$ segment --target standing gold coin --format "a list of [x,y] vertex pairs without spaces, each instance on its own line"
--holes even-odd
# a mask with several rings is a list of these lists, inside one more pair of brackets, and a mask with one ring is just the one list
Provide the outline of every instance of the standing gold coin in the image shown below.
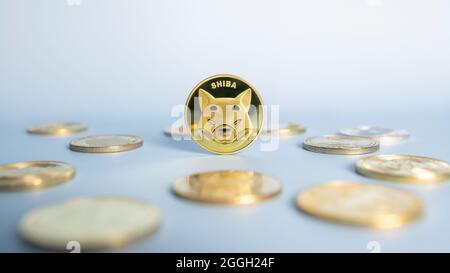
[[0,190],[9,190],[13,191],[20,190],[29,190],[53,186],[69,181],[75,176],[75,171],[74,167],[67,163],[55,161],[30,161],[28,162],[20,162],[0,165]]
[[420,199],[408,192],[387,187],[344,181],[334,181],[312,187],[300,193],[297,199],[297,204],[300,209],[309,214],[324,219],[349,224],[368,226],[382,229],[397,228],[412,220],[418,218],[422,213],[422,203]]
[[143,141],[140,137],[131,135],[99,135],[95,136],[91,136],[85,137],[75,140],[71,141],[69,148],[74,151],[80,152],[93,153],[109,153],[127,151],[139,148],[143,145]]
[[202,81],[192,90],[187,99],[185,116],[187,128],[191,128],[190,133],[193,140],[201,147],[213,153],[220,154],[231,154],[236,153],[251,145],[260,132],[263,124],[264,111],[262,98],[254,87],[243,79],[237,76],[224,74],[210,77]]
[[437,159],[419,156],[407,155],[377,155],[359,159],[356,163],[356,171],[364,175],[380,179],[421,184],[430,184],[450,179],[450,163]]
[[263,130],[263,134],[268,135],[284,137],[287,137],[302,134],[306,132],[306,128],[298,124],[294,123],[289,123],[285,124],[280,124],[276,127],[270,127]]
[[226,204],[252,204],[278,195],[281,191],[281,183],[276,179],[267,175],[251,171],[240,171],[229,170],[225,171],[217,171],[200,173],[177,179],[173,186],[173,190],[178,196],[196,201],[211,203]]
[[119,247],[151,234],[159,227],[161,219],[159,209],[150,204],[126,198],[105,198],[80,198],[42,208],[33,209],[24,216],[19,225],[19,232],[22,238],[32,244],[45,248],[65,250],[68,243],[74,241],[80,243],[81,251],[86,250],[113,248]]
[[63,122],[61,123],[55,123],[43,124],[31,127],[27,129],[27,132],[31,134],[45,135],[54,136],[63,136],[81,132],[86,131],[88,127],[86,124],[73,122]]
[[379,142],[373,139],[362,137],[345,136],[337,135],[326,135],[324,136],[320,136],[310,137],[304,140],[303,145],[304,149],[314,152],[321,153],[329,154],[350,155],[354,155],[370,153],[378,151],[379,147]]

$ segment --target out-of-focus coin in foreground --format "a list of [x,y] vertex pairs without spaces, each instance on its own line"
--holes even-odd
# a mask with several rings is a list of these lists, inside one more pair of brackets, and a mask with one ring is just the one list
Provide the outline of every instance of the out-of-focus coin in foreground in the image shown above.
[[380,179],[421,184],[431,184],[450,179],[450,163],[437,159],[427,157],[410,155],[376,155],[359,159],[356,163],[356,168],[357,172],[363,175]]
[[176,138],[190,138],[190,130],[188,129],[183,125],[179,126],[166,127],[164,130],[164,134],[171,137]]
[[19,225],[19,233],[24,240],[30,243],[45,248],[65,250],[68,242],[75,241],[80,243],[81,251],[86,250],[116,248],[137,240],[154,232],[160,224],[161,219],[159,209],[147,203],[126,198],[118,198],[99,197],[95,198],[79,198],[46,207],[34,209],[27,213],[22,219]]
[[217,171],[200,173],[177,179],[174,183],[173,190],[178,196],[192,200],[209,203],[228,204],[252,204],[275,196],[281,192],[282,187],[280,182],[276,179],[270,176],[252,171],[224,170],[226,171]]
[[306,132],[306,128],[298,124],[294,123],[288,123],[284,124],[280,124],[276,127],[267,127],[263,129],[262,134],[267,135],[275,136],[286,137],[302,134]]
[[307,189],[299,194],[297,200],[298,207],[303,211],[313,216],[328,220],[349,224],[366,226],[383,229],[398,228],[406,223],[419,217],[422,213],[422,203],[420,199],[414,195],[405,191],[381,186],[345,181],[332,181]]
[[318,136],[310,137],[304,140],[303,145],[304,149],[314,152],[321,153],[329,154],[352,155],[364,154],[369,153],[376,152],[379,148],[379,142],[373,139],[363,137],[359,137],[336,135],[325,135],[323,136]]
[[383,144],[390,144],[402,141],[408,139],[410,135],[408,131],[401,129],[402,130],[397,130],[386,128],[375,126],[362,125],[354,128],[345,128],[340,130],[340,133],[344,135],[350,136],[365,137],[369,137],[377,140]]
[[75,168],[71,165],[67,163],[55,161],[31,161],[27,162],[19,162],[0,165],[0,190],[10,191],[23,190],[30,190],[57,185],[71,180],[75,175]]
[[31,127],[27,129],[27,132],[31,134],[45,135],[52,136],[63,136],[81,132],[85,131],[88,127],[86,124],[74,122],[62,122],[60,123],[53,123],[43,124]]
[[74,151],[80,152],[93,153],[107,153],[127,151],[139,148],[143,145],[143,141],[140,137],[131,135],[98,135],[94,136],[90,136],[71,141],[69,148]]

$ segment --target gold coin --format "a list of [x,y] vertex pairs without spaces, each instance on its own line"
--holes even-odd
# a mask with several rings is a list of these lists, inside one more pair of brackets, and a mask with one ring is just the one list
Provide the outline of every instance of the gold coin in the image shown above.
[[159,209],[152,205],[142,202],[126,198],[112,198],[103,197],[99,198],[80,198],[42,208],[33,209],[24,216],[19,225],[19,233],[24,240],[32,244],[45,248],[64,250],[69,242],[74,241],[80,243],[81,251],[86,250],[113,248],[119,247],[149,235],[157,229],[161,220]]
[[362,137],[358,137],[335,135],[326,135],[324,136],[317,136],[308,138],[304,140],[303,145],[304,149],[314,152],[321,153],[331,154],[350,155],[354,155],[370,153],[378,151],[379,147],[378,141],[368,138]]
[[75,171],[74,167],[67,163],[54,161],[30,161],[28,162],[20,162],[0,165],[0,190],[9,190],[13,191],[20,190],[29,190],[57,185],[71,180],[75,175]]
[[284,137],[287,137],[295,135],[302,134],[306,132],[306,128],[305,128],[298,124],[294,123],[289,123],[285,124],[282,124],[278,125],[278,129],[277,127],[270,127],[263,130],[263,134],[268,135]]
[[450,179],[450,163],[437,159],[419,156],[409,155],[377,155],[359,159],[356,163],[356,171],[364,175],[380,179],[421,184],[430,184]]
[[402,141],[407,139],[411,135],[405,130],[397,130],[386,128],[374,126],[363,125],[355,128],[345,128],[340,130],[341,134],[349,136],[370,137],[378,141],[383,144],[390,144]]
[[387,187],[346,181],[334,181],[312,187],[300,193],[297,199],[297,204],[300,209],[311,215],[328,220],[349,224],[368,226],[382,229],[397,228],[412,220],[418,218],[422,213],[422,203],[420,199],[408,192]]
[[72,134],[80,132],[87,130],[88,126],[82,123],[70,122],[64,122],[60,123],[55,123],[43,124],[31,127],[27,129],[27,132],[31,134],[47,135],[54,136],[63,136]]
[[263,124],[264,111],[262,98],[254,87],[243,79],[233,75],[227,75],[223,74],[210,77],[202,81],[192,90],[187,99],[185,116],[187,128],[191,128],[191,137],[198,145],[208,151],[218,154],[232,154],[240,151],[251,145],[260,132]]
[[217,171],[200,173],[177,179],[173,186],[173,190],[178,196],[196,201],[211,203],[228,204],[252,204],[278,195],[281,191],[281,183],[276,179],[267,175],[251,171],[240,171],[229,170],[225,171]]
[[85,137],[75,140],[71,141],[69,148],[74,151],[80,152],[93,153],[107,153],[127,151],[139,148],[143,145],[143,141],[140,137],[136,136],[128,135],[98,135],[96,136],[91,136]]

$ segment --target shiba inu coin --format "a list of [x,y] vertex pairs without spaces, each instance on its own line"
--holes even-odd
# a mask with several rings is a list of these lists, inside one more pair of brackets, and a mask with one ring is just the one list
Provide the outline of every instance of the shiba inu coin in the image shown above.
[[343,136],[339,135],[326,135],[324,136],[317,136],[308,138],[304,140],[303,145],[304,149],[314,152],[321,153],[331,154],[350,155],[354,155],[370,153],[375,152],[379,149],[379,142],[373,139],[364,137]]
[[107,153],[127,151],[139,148],[143,145],[143,141],[140,137],[131,135],[99,135],[95,136],[91,136],[85,137],[75,140],[70,143],[69,148],[74,151],[80,152],[93,153]]
[[286,137],[302,134],[306,132],[306,128],[305,128],[298,124],[294,123],[288,123],[286,124],[279,124],[278,126],[274,127],[268,127],[264,129],[263,130],[262,134],[267,135],[275,136]]
[[0,190],[12,191],[23,190],[30,190],[53,186],[69,181],[75,176],[75,171],[74,167],[67,163],[55,161],[31,161],[27,162],[20,162],[0,165]]
[[244,80],[236,76],[223,74],[210,77],[202,81],[192,90],[187,99],[185,116],[187,128],[191,128],[190,131],[192,139],[201,147],[213,153],[220,154],[230,154],[239,152],[249,146],[259,134],[263,124],[264,112],[262,98],[254,87]]
[[86,124],[73,122],[63,122],[61,123],[55,123],[43,124],[31,127],[27,129],[27,132],[31,134],[45,135],[52,136],[63,136],[81,132],[85,131],[88,127]]
[[361,174],[380,179],[411,183],[423,184],[425,185],[444,181],[450,179],[450,163],[437,159],[420,156],[406,155],[377,155],[359,159],[356,163],[356,171]]
[[69,242],[74,241],[80,243],[81,251],[88,250],[114,248],[122,246],[147,236],[154,232],[159,226],[161,221],[160,210],[153,205],[132,199],[113,197],[97,197],[95,198],[80,198],[32,210],[23,217],[19,225],[19,233],[24,240],[30,243],[44,248],[64,250]]
[[178,196],[192,200],[209,203],[226,204],[252,204],[278,195],[281,191],[281,183],[276,179],[267,175],[251,171],[243,171],[228,170],[224,171],[217,171],[200,173],[177,179],[174,183],[173,190]]
[[422,213],[422,203],[420,199],[414,195],[405,191],[382,186],[345,181],[333,181],[327,183],[312,187],[300,193],[297,198],[297,206],[303,211],[311,215],[328,220],[349,224],[366,226],[383,229],[398,228],[406,223],[419,217]]
[[340,130],[340,133],[344,135],[352,136],[365,137],[369,137],[377,140],[383,144],[389,144],[399,142],[408,139],[410,135],[406,130],[397,130],[386,128],[381,127],[373,126],[362,125],[354,128],[345,128]]

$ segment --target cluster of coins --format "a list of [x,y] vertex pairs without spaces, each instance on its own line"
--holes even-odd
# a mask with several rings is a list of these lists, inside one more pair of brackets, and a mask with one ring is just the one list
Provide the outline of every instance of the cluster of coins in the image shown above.
[[[65,249],[68,242],[77,241],[86,249],[100,249],[118,247],[147,236],[154,232],[161,223],[161,214],[158,208],[146,202],[125,197],[93,197],[74,199],[45,207],[33,209],[24,216],[19,225],[19,233],[24,240],[38,246],[54,249]],[[195,110],[196,106],[200,106],[200,112],[211,116],[194,117],[188,112],[185,124],[164,129],[164,133],[174,138],[189,138],[207,150],[218,154],[238,152],[251,144],[258,134],[279,137],[288,137],[305,133],[306,129],[297,123],[288,123],[264,128],[258,117],[262,100],[254,88],[242,79],[231,75],[219,75],[206,79],[196,86],[188,97],[187,108]],[[420,216],[423,211],[422,201],[417,196],[405,191],[383,186],[347,181],[337,180],[318,185],[304,190],[297,195],[297,205],[300,210],[316,217],[337,222],[381,228],[396,228]],[[176,179],[171,189],[177,196],[198,202],[233,205],[253,204],[279,195],[283,187],[279,180],[269,175],[249,170],[221,170],[210,172],[200,172]],[[450,164],[444,161],[426,157],[407,155],[375,155],[357,159],[355,166],[357,173],[378,179],[420,184],[429,184],[450,179]],[[303,148],[308,151],[336,155],[356,155],[373,153],[379,150],[381,144],[390,144],[407,139],[410,134],[404,130],[396,130],[367,126],[342,129],[339,134],[310,137],[303,140]],[[53,186],[69,181],[75,177],[75,168],[68,163],[56,161],[32,161],[0,165],[0,190],[8,191],[27,190]],[[69,144],[70,151],[89,153],[114,153],[137,149],[143,145],[143,139],[132,135],[95,135],[72,140]],[[54,136],[64,136],[85,131],[88,126],[80,123],[57,123],[35,126],[26,130],[31,134]],[[222,109],[231,109],[231,114],[218,111]],[[230,97],[224,97],[229,89]],[[198,139],[198,133],[204,137]]]

